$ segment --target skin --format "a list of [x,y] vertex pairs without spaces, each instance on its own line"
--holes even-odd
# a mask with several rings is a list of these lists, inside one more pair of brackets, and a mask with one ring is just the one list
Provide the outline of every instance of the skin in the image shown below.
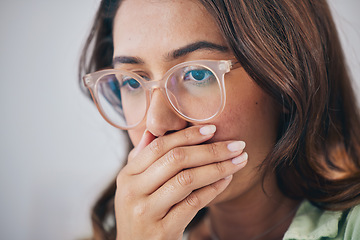
[[[204,125],[198,125],[187,122],[174,112],[158,89],[153,91],[147,116],[142,125],[133,130],[129,130],[129,135],[135,147],[129,155],[127,164],[120,172],[117,179],[118,188],[116,193],[115,204],[118,239],[181,239],[184,229],[200,208],[209,206],[210,212],[205,221],[191,231],[189,239],[202,239],[210,236],[210,227],[222,239],[250,239],[274,226],[274,222],[283,222],[261,239],[279,239],[288,227],[296,207],[298,203],[287,198],[278,190],[273,173],[268,174],[264,184],[265,194],[262,187],[261,175],[256,168],[273,148],[276,138],[279,114],[279,108],[269,96],[260,89],[242,68],[238,68],[225,75],[227,100],[225,109],[220,116],[207,124],[216,126],[216,132],[204,134]],[[224,51],[213,49],[198,49],[176,58],[169,58],[175,50],[200,41],[206,41],[226,47],[227,45],[210,14],[196,1],[162,1],[132,0],[123,2],[118,10],[114,23],[114,58],[132,57],[139,61],[131,63],[116,62],[115,67],[144,74],[151,80],[158,80],[173,66],[182,62],[201,59],[226,60],[235,58],[230,50]],[[242,163],[234,164],[231,159],[236,158]],[[240,140],[246,142],[246,150],[242,144]]]

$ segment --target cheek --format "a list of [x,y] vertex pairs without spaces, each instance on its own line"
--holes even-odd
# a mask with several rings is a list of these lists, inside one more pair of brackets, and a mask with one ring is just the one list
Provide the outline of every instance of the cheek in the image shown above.
[[139,127],[134,130],[128,130],[128,133],[131,141],[135,148],[138,145],[144,133],[145,129],[145,127]]
[[234,178],[228,188],[214,202],[219,202],[232,199],[254,187],[257,184],[261,184],[261,174],[258,173],[258,166],[272,150],[276,141],[280,113],[279,109],[273,99],[262,91],[250,78],[240,84],[227,88],[227,103],[223,113],[214,123],[217,127],[217,131],[212,141],[235,140],[242,140],[246,142],[246,146],[245,150],[249,156],[249,160],[245,168],[234,174]]
[[279,116],[279,112],[273,99],[264,92],[249,78],[242,78],[240,83],[234,84],[227,88],[227,102],[224,111],[218,119],[214,123],[218,126],[217,135],[215,135],[215,141],[226,140],[241,140],[245,141],[247,145],[246,150],[253,158],[255,157],[263,160],[273,147],[277,137],[278,122]]

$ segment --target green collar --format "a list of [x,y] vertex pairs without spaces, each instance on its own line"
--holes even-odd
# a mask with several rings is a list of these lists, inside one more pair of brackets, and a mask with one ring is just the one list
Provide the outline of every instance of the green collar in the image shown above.
[[315,240],[327,238],[334,238],[338,236],[339,230],[339,226],[342,221],[344,212],[338,211],[330,211],[322,210],[316,207],[309,202],[305,200],[300,206],[289,228],[285,234],[283,240],[292,240],[296,239],[309,240]]

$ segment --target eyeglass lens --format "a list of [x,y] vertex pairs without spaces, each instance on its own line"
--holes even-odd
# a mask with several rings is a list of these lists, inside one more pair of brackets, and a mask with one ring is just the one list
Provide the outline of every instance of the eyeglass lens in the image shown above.
[[[177,112],[184,117],[190,120],[200,121],[210,118],[218,112],[221,106],[222,96],[220,82],[215,73],[210,69],[202,65],[192,65],[179,68],[174,71],[168,76],[165,87],[166,94],[170,102]],[[115,124],[122,127],[133,127],[140,123],[145,116],[147,108],[146,81],[138,79],[132,76],[128,76],[124,73],[113,73],[101,77],[98,82],[97,91],[100,106],[108,119]]]

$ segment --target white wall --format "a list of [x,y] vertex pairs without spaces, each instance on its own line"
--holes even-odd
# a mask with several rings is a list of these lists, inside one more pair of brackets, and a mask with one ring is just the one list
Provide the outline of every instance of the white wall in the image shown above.
[[[1,0],[0,5],[0,72],[1,76],[0,91],[0,239],[70,240],[91,235],[89,215],[89,208],[107,183],[116,173],[123,155],[121,136],[119,132],[103,121],[93,105],[81,93],[77,84],[77,64],[80,53],[80,47],[84,42],[99,0],[66,0],[58,1],[36,0]],[[356,82],[360,84],[360,21],[359,16],[360,0],[331,0],[349,61]]]
[[119,166],[122,151],[119,132],[106,124],[88,99],[80,92],[77,81],[77,65],[81,46],[84,42],[99,1],[95,0],[66,0],[58,1],[36,0],[8,0],[0,2],[0,110],[0,239],[64,240],[87,236],[90,234],[89,208],[109,180],[113,178]]
[[342,42],[344,51],[347,58],[348,66],[353,77],[357,92],[358,94],[360,91],[360,13],[359,15],[360,7],[360,0],[328,0],[333,13],[334,18],[337,25],[340,38]]

